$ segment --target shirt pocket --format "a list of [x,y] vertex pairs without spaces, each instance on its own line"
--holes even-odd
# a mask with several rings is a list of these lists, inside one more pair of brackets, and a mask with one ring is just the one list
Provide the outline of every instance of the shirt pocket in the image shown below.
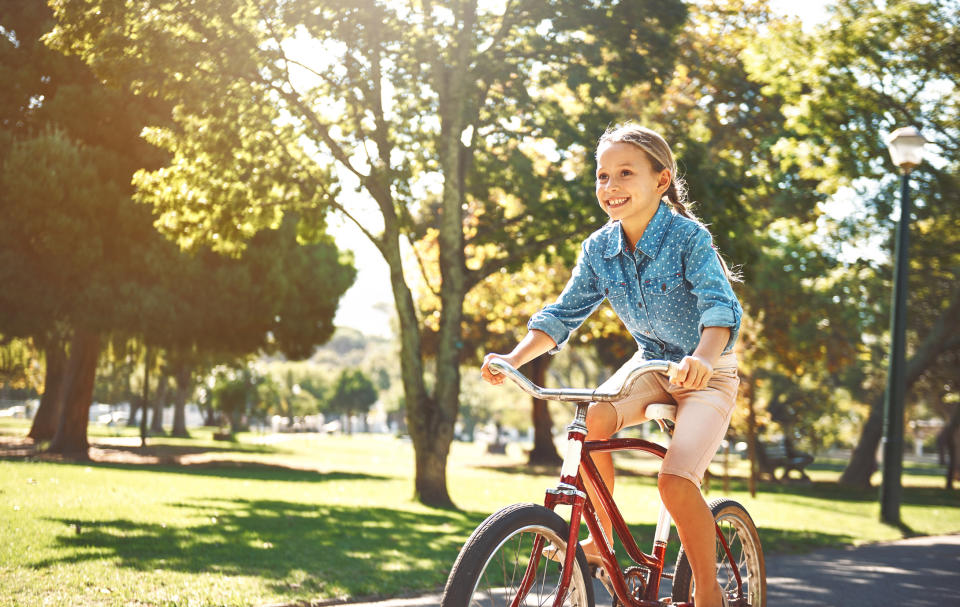
[[627,285],[623,282],[617,281],[607,280],[600,283],[600,291],[609,302],[611,307],[620,319],[629,326],[629,324],[632,320],[630,313],[630,309]]
[[683,284],[683,278],[680,273],[677,273],[653,278],[646,279],[642,282],[645,294],[653,296],[659,296],[670,295]]
[[675,273],[643,280],[643,291],[648,310],[660,323],[676,323],[680,314],[677,305],[683,298],[683,291],[682,286],[684,282],[682,275]]
[[621,300],[627,296],[627,289],[625,283],[614,281],[603,281],[600,285],[600,289],[606,299],[608,299],[612,304]]

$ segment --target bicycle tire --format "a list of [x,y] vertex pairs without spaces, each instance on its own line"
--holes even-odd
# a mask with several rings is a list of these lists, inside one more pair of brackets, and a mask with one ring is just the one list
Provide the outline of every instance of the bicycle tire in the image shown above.
[[[766,580],[765,563],[758,533],[755,524],[746,509],[739,503],[729,499],[721,498],[710,502],[709,507],[726,540],[740,571],[746,602],[738,603],[752,607],[765,607],[766,595]],[[674,603],[693,600],[693,583],[692,572],[682,545],[677,558],[673,582],[672,597]],[[732,599],[738,599],[736,578],[719,538],[716,541],[718,569],[718,577],[721,587],[733,604]]]
[[[564,551],[570,525],[554,512],[541,505],[530,503],[511,505],[489,516],[473,533],[462,548],[448,578],[441,601],[441,607],[491,607],[495,605],[510,605],[526,570],[536,536],[545,538],[545,545],[554,544]],[[522,605],[552,605],[560,578],[561,564],[541,556],[538,565],[536,578]],[[594,607],[593,585],[584,553],[578,544],[569,588],[564,604],[573,607]]]

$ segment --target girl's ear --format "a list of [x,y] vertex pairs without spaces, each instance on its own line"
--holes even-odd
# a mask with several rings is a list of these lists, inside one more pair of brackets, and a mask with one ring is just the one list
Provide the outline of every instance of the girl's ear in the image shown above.
[[657,191],[663,194],[669,187],[672,180],[672,176],[669,169],[663,169],[660,173],[658,179],[657,187]]

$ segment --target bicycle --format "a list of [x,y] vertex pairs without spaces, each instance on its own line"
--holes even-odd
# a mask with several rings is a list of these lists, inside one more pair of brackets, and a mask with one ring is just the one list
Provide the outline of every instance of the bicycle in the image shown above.
[[[576,403],[574,421],[567,427],[568,442],[557,488],[547,489],[543,506],[532,503],[510,505],[493,514],[480,524],[463,546],[447,580],[441,603],[442,607],[505,606],[595,607],[592,577],[600,580],[614,600],[614,607],[693,607],[693,576],[682,545],[672,575],[664,569],[672,519],[661,502],[651,554],[641,551],[590,456],[593,452],[638,451],[663,459],[667,448],[644,439],[616,438],[600,441],[586,441],[586,411],[591,403],[616,401],[625,397],[642,374],[661,371],[671,376],[676,372],[677,364],[666,361],[645,361],[624,374],[622,384],[607,391],[584,389],[548,389],[535,385],[504,360],[496,359],[489,364],[495,372],[504,373],[523,390],[536,398]],[[709,505],[716,521],[718,574],[729,607],[765,607],[766,589],[765,565],[759,536],[750,515],[742,505],[730,499],[714,499]],[[605,510],[632,564],[623,569],[600,528],[596,508]],[[597,543],[603,566],[590,568],[579,542],[581,517]],[[666,432],[671,432],[677,406],[651,403],[644,412]],[[662,579],[672,579],[672,596],[658,599]],[[585,491],[584,478],[596,488],[599,504],[594,504]],[[558,505],[571,506],[569,524],[554,511]],[[542,553],[549,545],[555,547],[558,563]],[[576,551],[566,551],[568,545],[576,545]]]

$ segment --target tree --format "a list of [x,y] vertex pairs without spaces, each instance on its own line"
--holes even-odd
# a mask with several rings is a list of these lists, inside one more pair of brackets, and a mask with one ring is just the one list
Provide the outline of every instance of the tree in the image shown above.
[[[46,389],[30,435],[37,440],[53,440],[51,448],[83,457],[86,452],[86,424],[101,344],[138,338],[162,349],[166,363],[157,369],[178,378],[176,429],[180,434],[191,368],[211,352],[223,359],[261,349],[304,357],[333,333],[332,320],[340,297],[352,282],[355,272],[317,223],[284,220],[255,236],[239,262],[205,248],[186,255],[157,232],[152,208],[132,202],[130,179],[136,169],[159,167],[165,154],[139,137],[144,122],[162,123],[164,103],[105,87],[82,62],[46,48],[40,38],[53,24],[51,11],[43,2],[3,3],[0,64],[9,83],[0,98],[0,208],[9,220],[0,225],[0,273],[5,289],[0,294],[0,330],[5,335],[32,336],[46,352]],[[159,429],[159,412],[154,413],[154,430]]]
[[107,90],[78,59],[65,57],[46,48],[39,39],[52,25],[52,12],[43,2],[4,2],[0,14],[4,35],[0,40],[0,63],[6,83],[0,101],[0,204],[5,220],[0,226],[0,278],[5,286],[0,298],[0,330],[6,335],[32,336],[46,353],[46,389],[30,435],[38,440],[52,440],[51,449],[69,453],[85,453],[86,439],[63,422],[64,405],[78,408],[69,417],[85,425],[101,336],[111,322],[120,325],[130,322],[126,297],[139,291],[126,263],[137,264],[137,255],[126,255],[130,246],[142,240],[143,232],[128,229],[142,217],[141,225],[154,232],[148,211],[129,205],[130,176],[135,168],[157,166],[158,152],[139,138],[138,116],[152,112],[150,101],[134,102],[132,96]]
[[332,395],[329,402],[329,410],[345,415],[347,432],[351,434],[351,416],[358,414],[366,414],[370,408],[377,400],[378,395],[377,390],[372,381],[361,370],[345,370],[340,373],[334,386]]
[[[957,175],[960,156],[960,96],[956,84],[960,68],[957,54],[945,50],[955,48],[960,4],[953,0],[875,2],[871,0],[841,0],[831,8],[832,19],[809,34],[796,28],[774,27],[750,54],[749,69],[756,78],[769,84],[764,90],[782,95],[787,102],[782,110],[795,134],[778,142],[777,151],[784,164],[798,167],[802,176],[819,181],[818,190],[828,194],[851,189],[861,202],[854,215],[834,224],[826,239],[838,250],[843,243],[881,241],[890,252],[893,204],[896,199],[896,170],[890,161],[881,135],[903,125],[914,124],[931,140],[935,159],[916,170],[911,178],[918,201],[913,226],[917,233],[912,242],[909,287],[907,386],[909,390],[923,375],[936,371],[939,357],[954,356],[960,345],[960,237],[960,210]],[[841,296],[843,303],[858,312],[864,330],[872,336],[860,346],[861,371],[850,375],[861,398],[872,405],[858,444],[840,482],[857,486],[868,486],[881,433],[885,344],[889,314],[891,266],[887,257],[877,260],[862,258],[850,264],[850,270],[866,287]]]
[[[171,166],[139,177],[140,196],[161,211],[160,225],[186,246],[205,240],[230,250],[287,211],[296,210],[315,223],[322,223],[322,210],[334,209],[353,220],[387,260],[400,327],[401,363],[408,420],[416,458],[415,492],[422,501],[436,505],[451,504],[446,487],[446,462],[458,405],[462,304],[468,289],[502,267],[516,267],[549,245],[574,239],[601,222],[596,207],[582,204],[592,180],[581,172],[584,139],[591,142],[611,119],[610,105],[628,82],[646,79],[660,82],[671,60],[670,34],[685,18],[682,2],[638,3],[524,0],[497,6],[466,0],[400,3],[354,0],[319,6],[275,1],[235,0],[213,4],[198,3],[171,13],[150,2],[55,0],[59,26],[50,39],[59,47],[82,56],[106,80],[177,104],[176,126],[152,131],[150,138],[175,155]],[[429,230],[437,230],[441,281],[436,387],[427,387],[416,307],[402,267],[401,240],[418,241]],[[366,222],[342,192],[356,186],[380,215]],[[465,260],[472,248],[488,250],[478,267],[468,267]]]

